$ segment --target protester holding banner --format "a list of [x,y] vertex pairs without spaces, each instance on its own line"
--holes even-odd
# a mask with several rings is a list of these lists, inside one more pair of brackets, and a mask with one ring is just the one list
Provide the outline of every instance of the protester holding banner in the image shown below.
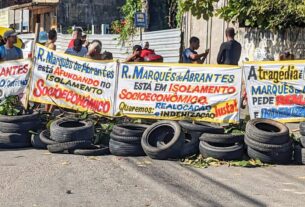
[[87,53],[88,52],[86,48],[82,46],[82,42],[81,39],[76,39],[74,42],[74,47],[72,48],[68,48],[65,53],[68,54],[75,56],[81,57],[85,57]]
[[12,60],[23,59],[23,54],[22,50],[13,45],[17,43],[17,34],[14,30],[10,30],[4,33],[4,35],[5,45],[0,46],[0,61],[7,61]]
[[241,55],[241,44],[234,39],[235,35],[235,31],[234,28],[227,28],[226,30],[226,34],[227,42],[223,43],[222,44],[219,51],[217,58],[217,63],[220,64],[234,65],[238,65],[239,60]]
[[191,37],[190,42],[190,47],[184,50],[183,55],[182,53],[183,63],[196,63],[200,64],[204,63],[204,62],[206,58],[209,53],[209,49],[207,49],[204,53],[200,54],[199,54],[194,50],[198,50],[200,46],[200,42],[199,38],[195,37]]

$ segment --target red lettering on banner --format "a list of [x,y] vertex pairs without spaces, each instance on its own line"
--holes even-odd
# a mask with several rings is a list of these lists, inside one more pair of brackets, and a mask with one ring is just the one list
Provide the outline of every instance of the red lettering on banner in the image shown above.
[[223,107],[217,107],[216,105],[215,110],[216,117],[219,117],[224,116],[228,114],[231,114],[235,112],[238,112],[237,102],[235,99],[233,103],[225,103],[227,104]]
[[6,77],[10,76],[26,74],[29,70],[29,65],[27,64],[23,65],[16,65],[7,67],[3,67],[1,68],[0,66],[0,77]]
[[76,93],[76,92],[70,90],[59,88],[57,84],[55,87],[49,87],[45,85],[45,81],[43,79],[39,79],[36,83],[35,87],[33,91],[33,96],[37,98],[45,96],[50,97],[54,99],[63,100],[77,106],[96,112],[109,113],[111,109],[111,105],[110,101],[106,100],[96,100],[89,96],[91,95],[85,96],[81,95]]
[[282,95],[276,96],[276,105],[305,105],[305,99],[303,95],[299,95],[293,94],[295,95]]

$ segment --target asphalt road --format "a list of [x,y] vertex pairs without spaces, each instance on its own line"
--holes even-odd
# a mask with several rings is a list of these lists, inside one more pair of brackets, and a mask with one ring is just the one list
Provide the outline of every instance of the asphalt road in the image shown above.
[[303,166],[280,166],[259,168],[221,167],[212,167],[205,169],[198,169],[181,166],[179,162],[169,161],[155,161],[146,157],[130,158],[124,158],[112,156],[96,157],[88,157],[69,155],[50,154],[46,151],[42,151],[29,149],[21,151],[0,151],[0,206],[9,207],[92,207],[142,207],[164,207],[219,206],[274,206],[278,207],[305,206],[305,171]]

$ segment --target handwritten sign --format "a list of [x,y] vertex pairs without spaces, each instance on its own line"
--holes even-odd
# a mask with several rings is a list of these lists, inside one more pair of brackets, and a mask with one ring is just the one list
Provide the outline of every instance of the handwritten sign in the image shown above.
[[133,64],[122,63],[119,68],[116,107],[117,115],[142,118],[180,120],[184,119],[213,122],[218,123],[234,123],[239,121],[239,113],[242,72],[240,67],[199,65],[198,66],[182,64]]
[[247,92],[249,108],[251,118],[265,118],[277,120],[283,122],[297,122],[305,120],[305,61],[287,61],[283,62],[249,62],[244,65]]
[[31,60],[30,60],[24,59],[26,60],[19,60],[3,62],[0,62],[0,101],[9,96],[16,95],[17,95],[21,97],[26,93],[26,89],[29,81],[29,78],[31,66]]
[[117,64],[113,62],[112,63],[91,61],[92,60],[67,55],[50,50],[42,46],[37,45],[35,55],[35,62],[32,77],[32,81],[30,95],[30,101],[48,104],[58,105],[58,106],[75,110],[82,111],[95,112],[100,114],[109,116],[113,115],[114,94],[116,81],[116,70]]

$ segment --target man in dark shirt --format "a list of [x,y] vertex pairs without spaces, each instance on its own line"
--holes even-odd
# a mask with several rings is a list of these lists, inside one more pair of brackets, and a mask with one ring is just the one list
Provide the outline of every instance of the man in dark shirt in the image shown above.
[[234,39],[235,35],[235,33],[234,28],[227,28],[226,30],[226,34],[227,42],[222,43],[222,44],[219,51],[217,59],[217,63],[220,64],[234,65],[238,65],[239,60],[241,55],[241,44]]
[[199,38],[195,37],[191,37],[190,42],[190,47],[184,50],[182,54],[183,62],[184,63],[204,63],[204,62],[206,58],[209,53],[209,50],[206,50],[205,53],[199,54],[194,50],[198,50],[200,46],[200,42]]

